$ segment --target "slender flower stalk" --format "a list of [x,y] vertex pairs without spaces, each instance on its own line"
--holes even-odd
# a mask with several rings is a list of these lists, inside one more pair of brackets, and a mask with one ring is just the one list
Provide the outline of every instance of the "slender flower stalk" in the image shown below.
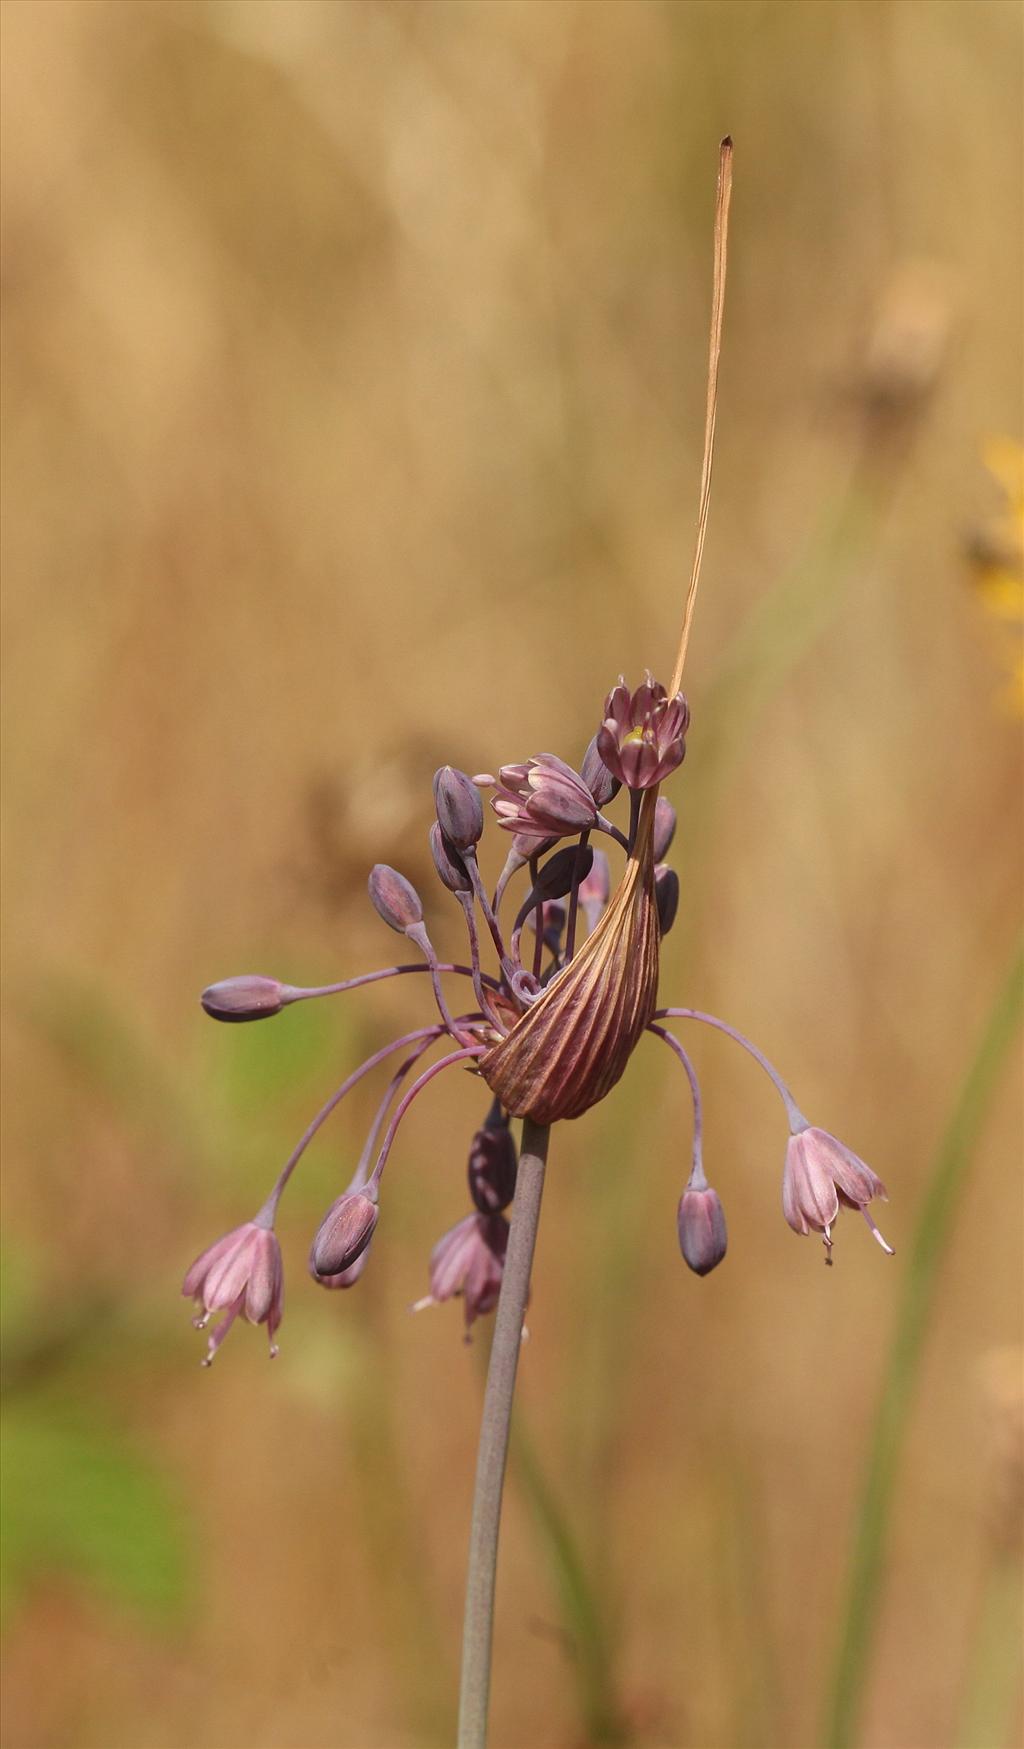
[[464,1620],[458,1749],[484,1749],[487,1739],[498,1540],[512,1404],[543,1191],[549,1139],[548,1128],[528,1119],[524,1124],[515,1203],[490,1356],[481,1427],[470,1536]]

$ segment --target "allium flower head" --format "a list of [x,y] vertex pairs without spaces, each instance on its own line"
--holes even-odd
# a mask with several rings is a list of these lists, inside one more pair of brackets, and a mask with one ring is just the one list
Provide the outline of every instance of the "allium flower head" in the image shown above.
[[273,1338],[282,1318],[283,1296],[283,1270],[279,1243],[272,1228],[261,1215],[221,1237],[198,1257],[185,1275],[182,1290],[183,1296],[194,1299],[200,1311],[194,1321],[197,1328],[204,1329],[215,1312],[222,1311],[226,1314],[208,1338],[208,1353],[203,1363],[208,1367],[239,1313],[251,1324],[267,1323],[271,1355],[278,1353]]
[[[702,1169],[701,1099],[696,1070],[680,1041],[660,1023],[670,1017],[703,1023],[731,1036],[771,1076],[792,1129],[783,1191],[786,1217],[798,1232],[820,1231],[831,1248],[831,1230],[841,1204],[862,1209],[884,1190],[867,1167],[832,1137],[807,1125],[784,1082],[759,1049],[728,1023],[694,1008],[658,1008],[659,944],[677,915],[680,879],[667,862],[677,817],[658,785],[682,763],[690,714],[681,687],[707,526],[724,290],[732,142],[721,146],[705,436],[695,550],[675,663],[667,689],[648,672],[634,691],[621,679],[605,701],[602,720],[577,769],[550,752],[473,777],[448,764],[436,771],[430,845],[440,906],[462,926],[463,949],[453,960],[434,945],[420,895],[401,873],[379,862],[369,876],[369,895],[379,915],[420,957],[305,989],[257,976],[222,981],[203,992],[203,1006],[219,1021],[264,1019],[299,1001],[329,997],[386,979],[420,973],[434,996],[429,1014],[351,1069],[309,1123],[282,1167],[261,1215],[210,1247],[189,1271],[184,1289],[198,1298],[204,1323],[215,1309],[226,1314],[209,1345],[212,1355],[238,1312],[274,1331],[281,1316],[281,1262],[271,1225],[278,1202],[303,1155],[338,1105],[364,1077],[398,1054],[346,1191],[332,1203],[313,1238],[309,1266],[316,1283],[341,1290],[359,1280],[376,1227],[383,1173],[409,1105],[442,1073],[455,1066],[488,1085],[494,1104],[469,1149],[468,1183],[473,1209],[434,1247],[430,1303],[463,1294],[468,1325],[495,1306],[501,1286],[509,1227],[503,1211],[521,1209],[529,1232],[549,1143],[536,1132],[585,1112],[613,1090],[646,1032],[670,1046],[687,1075],[693,1111],[691,1174],[678,1210],[678,1237],[685,1261],[700,1275],[717,1266],[727,1246],[723,1210]],[[484,828],[483,789],[490,789],[493,814],[512,844],[492,892],[477,850]],[[530,1257],[515,1246],[507,1283],[514,1323],[525,1302]],[[529,1120],[521,1153],[509,1129],[512,1117]],[[618,824],[603,814],[624,785]]]
[[860,1211],[882,1249],[891,1255],[892,1251],[868,1213],[868,1204],[875,1198],[888,1201],[885,1186],[862,1160],[830,1133],[806,1124],[792,1133],[787,1146],[782,1189],[783,1212],[788,1223],[798,1234],[805,1235],[812,1229],[822,1233],[826,1249],[826,1261],[831,1263],[832,1229],[842,1205]]
[[689,723],[689,709],[682,692],[669,698],[664,687],[646,671],[643,683],[632,694],[622,678],[605,700],[604,719],[597,738],[601,759],[614,777],[632,789],[653,788],[681,764],[685,754],[685,736]]

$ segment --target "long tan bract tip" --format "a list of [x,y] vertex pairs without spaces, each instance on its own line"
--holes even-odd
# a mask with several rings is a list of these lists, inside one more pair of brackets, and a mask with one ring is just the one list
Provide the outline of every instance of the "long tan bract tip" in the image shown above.
[[679,648],[671,683],[668,690],[671,698],[680,688],[700,574],[709,507],[717,402],[718,374],[720,357],[727,261],[728,226],[732,181],[732,138],[727,135],[721,140],[715,213],[713,293],[710,332],[705,432],[694,560],[687,594]]

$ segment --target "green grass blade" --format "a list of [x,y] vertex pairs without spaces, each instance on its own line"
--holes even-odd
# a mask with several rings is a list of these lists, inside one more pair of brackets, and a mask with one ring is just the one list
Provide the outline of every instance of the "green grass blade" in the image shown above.
[[519,1415],[514,1426],[512,1444],[517,1476],[547,1555],[559,1595],[564,1625],[571,1640],[580,1693],[581,1710],[589,1744],[606,1746],[624,1745],[630,1737],[614,1692],[610,1640],[599,1596],[590,1582],[576,1539],[545,1474]]
[[1007,976],[996,997],[936,1157],[912,1240],[903,1293],[867,1460],[867,1464],[822,1739],[829,1749],[850,1749],[856,1738],[876,1615],[893,1492],[939,1270],[976,1141],[1024,1008],[1024,939],[1018,945]]

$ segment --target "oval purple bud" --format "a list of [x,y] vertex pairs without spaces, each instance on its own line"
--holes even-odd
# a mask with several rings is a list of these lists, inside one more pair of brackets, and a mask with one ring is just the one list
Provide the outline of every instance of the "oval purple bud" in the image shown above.
[[483,1215],[499,1213],[512,1202],[515,1192],[517,1172],[517,1152],[507,1119],[500,1116],[500,1108],[495,1105],[484,1126],[474,1134],[468,1161],[468,1178],[470,1193],[475,1206]]
[[656,804],[653,837],[653,856],[656,863],[663,862],[674,839],[677,823],[676,811],[670,802],[664,797],[659,797]]
[[255,975],[243,975],[215,983],[202,992],[200,999],[203,1009],[211,1017],[224,1022],[245,1022],[262,1019],[279,1013],[291,994],[291,988],[274,979]]
[[577,846],[567,846],[556,853],[540,868],[532,893],[533,899],[554,900],[562,898],[570,893],[574,878],[582,882],[589,874],[593,865],[594,853],[590,846],[583,847]]
[[473,889],[471,881],[462,859],[455,848],[447,839],[439,824],[435,822],[429,831],[430,846],[436,872],[444,885],[454,893],[471,893]]
[[423,921],[423,912],[421,902],[415,889],[407,879],[388,865],[378,864],[372,869],[368,882],[369,895],[377,912],[386,923],[400,934]]
[[344,1194],[333,1203],[324,1217],[313,1241],[310,1260],[313,1269],[318,1276],[327,1277],[338,1275],[350,1269],[368,1245],[378,1220],[379,1210],[375,1191],[363,1190]]
[[483,805],[479,790],[467,774],[450,766],[444,766],[436,772],[433,782],[433,790],[438,822],[442,831],[457,851],[465,851],[474,848],[483,834]]
[[660,932],[663,937],[670,931],[677,914],[680,891],[680,885],[677,873],[669,865],[661,864],[655,869],[655,897],[658,915]]
[[602,758],[598,748],[598,737],[596,733],[588,746],[580,769],[580,773],[591,792],[599,808],[603,808],[614,798],[621,788],[620,782],[609,770]]
[[702,1189],[687,1189],[680,1201],[678,1211],[678,1233],[681,1252],[690,1269],[702,1277],[720,1264],[726,1253],[727,1239],[725,1217],[719,1197],[713,1189],[706,1186]]

